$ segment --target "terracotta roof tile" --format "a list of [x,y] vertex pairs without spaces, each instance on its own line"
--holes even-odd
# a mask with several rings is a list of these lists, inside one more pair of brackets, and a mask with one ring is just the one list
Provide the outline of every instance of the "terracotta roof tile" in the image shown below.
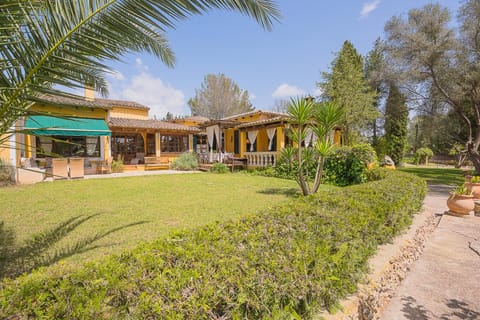
[[111,127],[132,128],[150,129],[169,130],[178,131],[197,132],[201,131],[198,128],[174,123],[157,120],[150,119],[146,120],[137,119],[117,118],[111,118],[108,124],[110,128]]
[[135,102],[129,101],[118,100],[104,99],[100,99],[88,100],[84,98],[71,96],[72,97],[63,96],[43,95],[39,97],[39,100],[46,103],[50,103],[58,105],[74,106],[106,109],[108,110],[114,107],[121,107],[133,109],[144,110],[149,110],[150,108],[141,104]]
[[288,119],[286,115],[281,115],[283,116],[279,116],[268,119],[260,120],[252,122],[251,122],[242,123],[236,126],[239,128],[244,128],[262,125],[278,122],[287,121]]
[[257,114],[259,113],[274,117],[281,116],[285,116],[286,114],[278,112],[271,111],[255,110],[253,111],[252,111],[244,113],[231,116],[220,119],[223,120],[233,120],[239,118],[245,117]]

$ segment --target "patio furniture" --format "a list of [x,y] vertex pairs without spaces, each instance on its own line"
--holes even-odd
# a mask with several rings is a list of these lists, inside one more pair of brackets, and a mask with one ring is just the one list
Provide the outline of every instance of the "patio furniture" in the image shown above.
[[170,167],[170,162],[167,158],[153,157],[144,157],[145,169],[146,170],[152,170],[169,169]]
[[69,158],[70,178],[83,178],[84,176],[84,159],[82,158]]
[[136,153],[136,154],[135,158],[131,159],[130,162],[131,165],[137,165],[144,162],[144,159],[145,153]]
[[113,171],[111,171],[112,159],[113,161],[112,157],[110,157],[105,160],[98,161],[97,164],[97,173],[100,174],[109,174]]
[[68,177],[68,159],[66,158],[53,158],[52,160],[51,158],[52,164],[52,176],[54,180],[63,179],[67,179]]

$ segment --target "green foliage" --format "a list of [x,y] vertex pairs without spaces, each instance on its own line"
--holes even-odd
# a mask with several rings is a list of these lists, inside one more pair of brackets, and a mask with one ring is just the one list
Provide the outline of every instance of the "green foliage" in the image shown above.
[[[345,146],[335,147],[330,155],[326,158],[323,175],[324,179],[324,183],[340,186],[344,186],[366,182],[370,180],[370,171],[367,165],[377,162],[376,154],[372,146],[368,144],[360,144],[349,147]],[[298,162],[289,156],[290,152],[282,153],[273,170],[263,174],[288,179],[295,179],[298,166]],[[314,177],[317,163],[311,160],[308,156],[304,156],[304,164],[308,171],[307,177]]]
[[214,163],[211,168],[210,171],[210,172],[220,174],[228,173],[229,171],[229,170],[228,166],[222,163]]
[[254,108],[249,100],[249,95],[247,90],[243,90],[231,79],[223,74],[208,74],[205,77],[200,89],[196,90],[194,98],[189,99],[188,103],[191,110],[191,115],[202,116],[212,119],[220,119],[225,117],[247,112],[255,110]]
[[391,157],[395,164],[399,167],[403,162],[403,157],[407,144],[408,109],[404,97],[398,88],[394,83],[391,83],[388,97],[385,108],[385,130],[386,150],[386,154]]
[[117,160],[113,160],[111,164],[111,168],[112,172],[117,173],[123,172],[124,166],[123,155],[119,154],[117,158]]
[[357,144],[359,145],[337,147],[332,155],[327,160],[325,166],[325,182],[341,186],[363,183],[369,180],[369,172],[368,165],[377,161],[375,152],[372,146],[368,144]]
[[472,191],[470,187],[469,189],[465,183],[463,183],[458,185],[457,185],[453,191],[452,192],[452,196],[455,195],[472,195]]
[[15,183],[15,173],[13,167],[7,164],[1,159],[0,160],[0,186],[4,186],[11,185]]
[[417,150],[415,154],[416,162],[418,164],[427,164],[428,166],[428,161],[433,155],[433,151],[429,148],[425,147]]
[[421,206],[427,189],[422,179],[400,172],[387,172],[385,179],[312,196],[293,199],[286,204],[240,220],[210,225],[191,231],[178,232],[167,239],[162,239],[116,256],[110,256],[101,261],[87,264],[71,272],[54,271],[46,273],[41,270],[14,280],[4,281],[0,295],[0,317],[11,316],[50,319],[63,318],[130,319],[210,319],[215,318],[244,319],[263,319],[275,317],[289,319],[310,319],[313,313],[320,308],[334,309],[340,299],[354,292],[358,283],[368,269],[368,260],[374,253],[378,245],[389,241],[409,224],[412,216]]
[[349,41],[345,41],[340,52],[332,63],[332,73],[322,73],[323,82],[317,84],[322,88],[327,99],[337,102],[344,110],[344,116],[342,121],[344,142],[348,144],[356,143],[361,131],[366,129],[373,120],[377,118],[379,114],[374,104],[376,93],[372,90],[364,76],[363,58]]
[[171,167],[176,170],[194,170],[198,168],[198,160],[196,154],[195,154],[191,152],[186,152],[188,153],[184,153],[178,157],[178,158],[173,161]]
[[42,94],[66,95],[57,87],[82,88],[89,85],[103,94],[107,94],[107,83],[105,74],[112,71],[106,64],[106,60],[120,60],[125,54],[133,52],[145,52],[153,55],[169,66],[174,66],[175,58],[165,35],[165,30],[174,27],[178,21],[216,9],[232,10],[251,17],[264,27],[270,30],[273,23],[280,15],[275,3],[271,0],[227,1],[160,1],[155,0],[91,1],[66,0],[62,1],[31,1],[2,1],[2,9],[0,15],[2,30],[0,34],[0,66],[2,70],[0,104],[0,137],[10,129],[19,116],[23,115],[34,101],[38,101]]
[[[312,98],[297,98],[291,100],[287,110],[289,120],[293,127],[290,133],[290,137],[298,146],[296,152],[297,170],[295,175],[295,179],[301,188],[303,195],[315,194],[322,182],[325,159],[332,151],[334,146],[332,135],[332,131],[340,122],[344,113],[343,109],[333,102],[329,101],[321,103],[314,103]],[[293,159],[291,149],[287,149],[282,155],[289,163]],[[306,140],[310,133],[312,148],[302,148],[303,144],[308,145]],[[318,138],[315,141],[313,135]],[[309,182],[313,182],[312,186]]]

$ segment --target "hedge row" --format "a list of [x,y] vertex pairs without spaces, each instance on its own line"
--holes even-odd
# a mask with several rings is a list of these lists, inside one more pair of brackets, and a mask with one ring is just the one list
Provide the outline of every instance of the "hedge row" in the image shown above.
[[304,198],[294,199],[287,204],[237,221],[211,225],[188,232],[177,233],[169,238],[143,245],[132,251],[87,264],[72,272],[63,275],[61,271],[41,270],[14,280],[4,280],[0,294],[0,317],[71,319],[215,319],[309,318],[319,308],[334,308],[340,299],[353,292],[367,270],[368,260],[379,244],[390,240],[410,223],[412,215],[419,210],[427,189],[423,180],[401,172],[389,172],[384,179]]

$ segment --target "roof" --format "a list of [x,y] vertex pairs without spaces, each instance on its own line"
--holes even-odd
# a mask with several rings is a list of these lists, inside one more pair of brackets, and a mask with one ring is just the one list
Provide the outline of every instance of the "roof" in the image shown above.
[[150,129],[167,130],[178,131],[199,132],[198,128],[169,122],[151,119],[145,120],[138,119],[116,118],[112,117],[108,123],[109,127],[133,128]]
[[201,123],[206,122],[210,120],[211,119],[206,117],[200,116],[189,116],[191,117],[187,117],[181,120],[195,121],[193,122],[196,122]]
[[135,102],[129,101],[120,100],[102,99],[97,99],[89,100],[81,97],[69,96],[43,95],[39,97],[39,101],[44,102],[49,102],[53,104],[59,105],[76,106],[105,109],[108,110],[114,107],[122,107],[132,109],[145,110],[149,110],[150,108],[141,104]]
[[237,125],[238,128],[243,128],[257,126],[264,125],[272,123],[280,122],[285,121],[288,119],[286,115],[281,115],[283,116],[279,116],[268,119],[258,120],[259,121],[240,123],[242,124]]
[[253,111],[252,111],[235,115],[227,117],[222,118],[221,120],[233,120],[239,118],[250,116],[257,114],[262,114],[273,117],[284,116],[286,116],[286,114],[278,112],[271,111],[255,110]]

